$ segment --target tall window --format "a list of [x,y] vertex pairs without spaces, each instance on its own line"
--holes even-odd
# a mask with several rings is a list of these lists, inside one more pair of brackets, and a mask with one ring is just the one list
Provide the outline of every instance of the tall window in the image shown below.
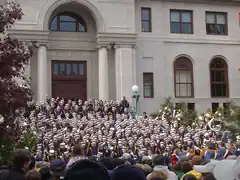
[[65,12],[63,13],[59,13],[57,16],[53,17],[53,18],[50,24],[50,27],[49,27],[51,31],[57,31],[74,32],[85,32],[87,31],[87,27],[86,24],[82,18],[70,12]]
[[211,88],[211,96],[214,97],[228,97],[229,93],[228,92],[228,70],[227,63],[221,58],[216,58],[212,60],[210,64]]
[[221,12],[206,12],[206,33],[212,35],[226,35],[228,34],[227,27],[227,13]]
[[214,113],[218,110],[219,106],[219,103],[212,103],[212,112]]
[[141,10],[141,22],[142,32],[151,32],[152,30],[151,15],[151,8],[142,7]]
[[153,73],[143,73],[143,82],[144,94],[144,98],[153,98],[154,96],[154,86]]
[[193,89],[193,66],[191,60],[185,57],[181,57],[177,59],[176,60],[174,63],[174,71],[175,77],[174,75],[175,85],[175,97],[180,97],[178,98],[185,97],[192,97],[194,96]]
[[189,34],[193,34],[193,15],[192,11],[176,10],[170,10],[170,25],[171,33],[178,33]]

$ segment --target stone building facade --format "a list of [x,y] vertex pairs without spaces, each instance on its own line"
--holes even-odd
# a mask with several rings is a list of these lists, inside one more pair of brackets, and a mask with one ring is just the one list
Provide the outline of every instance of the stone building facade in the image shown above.
[[98,0],[16,0],[21,6],[25,15],[10,31],[12,35],[22,40],[31,42],[35,44],[34,54],[25,73],[31,77],[31,85],[34,92],[34,100],[43,101],[47,95],[71,98],[113,100],[120,101],[124,95],[131,100],[131,87],[136,84],[140,89],[140,110],[150,113],[157,110],[166,97],[172,96],[175,102],[187,102],[189,108],[200,111],[225,105],[231,101],[239,102],[240,98],[240,77],[238,56],[240,44],[240,23],[238,18],[240,3],[233,1],[224,1],[219,2],[212,0],[208,1],[200,0]]

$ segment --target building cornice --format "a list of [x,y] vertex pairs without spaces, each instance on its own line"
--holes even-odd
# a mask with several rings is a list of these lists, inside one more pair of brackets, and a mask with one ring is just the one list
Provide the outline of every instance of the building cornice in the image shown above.
[[[131,33],[98,33],[94,39],[92,38],[91,38],[87,40],[91,42],[96,41],[98,45],[102,46],[103,45],[114,45],[118,44],[125,45],[136,45],[136,40],[137,34]],[[34,30],[24,30],[10,29],[9,28],[8,33],[16,38],[23,41],[28,41],[32,42],[34,41],[42,43],[46,43],[50,41],[55,41],[60,40],[53,36],[54,37],[51,37],[49,36],[51,32],[50,31]],[[63,38],[60,39],[63,40],[68,40],[70,39]],[[75,41],[74,40],[74,36],[72,39],[70,36],[71,40]]]
[[20,40],[24,41],[28,41],[33,42],[33,41],[45,43],[48,42],[49,34],[50,32],[49,31],[35,30],[22,30],[10,29],[9,28],[8,33],[11,35]]
[[240,5],[240,0],[140,0],[143,1],[154,1],[158,2],[156,1],[163,2],[168,2],[183,3],[201,4],[209,4],[220,5],[224,5],[233,6]]
[[[131,33],[98,33],[95,40],[95,38],[90,38],[83,39],[90,42],[97,42],[98,47],[99,46],[104,46],[125,45],[129,45],[133,46],[136,45],[136,40],[146,40],[157,41],[161,41],[165,43],[187,43],[192,44],[190,43],[199,44],[212,44],[233,45],[240,45],[240,41],[236,40],[228,40],[224,39],[220,40],[211,40],[207,38],[200,39],[192,38],[187,39],[177,38],[155,37],[156,36],[150,37],[140,37],[142,36],[137,37],[137,34]],[[53,37],[49,38],[50,33],[49,31],[33,30],[22,30],[10,29],[9,28],[8,33],[18,39],[27,42],[31,42],[46,43],[53,41],[58,41],[57,37]],[[74,41],[74,38],[70,37],[71,38],[65,38],[59,39],[62,41]]]
[[96,50],[96,48],[72,48],[74,47],[62,48],[61,47],[59,48],[49,47],[49,50],[52,51],[90,51],[95,52]]
[[172,39],[166,39],[162,41],[165,43],[176,43],[191,44],[209,44],[224,45],[238,45],[239,47],[240,43],[239,41],[235,41],[221,40],[209,40],[205,39],[199,40],[192,40],[188,39],[190,40]]
[[97,36],[97,44],[102,45],[109,45],[107,44],[114,45],[136,45],[136,40],[137,34],[131,33],[132,34],[128,33],[98,33]]
[[148,37],[141,36],[137,38],[137,41],[145,41],[145,42],[149,41],[153,42],[154,41],[166,43],[176,43],[193,44],[209,44],[226,45],[240,45],[240,41],[238,40],[231,40],[221,39],[217,40],[206,38],[174,38],[158,37],[156,36]]

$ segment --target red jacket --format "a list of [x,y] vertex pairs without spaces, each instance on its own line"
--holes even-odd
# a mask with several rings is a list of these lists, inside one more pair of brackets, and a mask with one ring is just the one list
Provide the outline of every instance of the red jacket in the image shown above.
[[176,153],[173,153],[171,156],[172,161],[172,165],[175,166],[179,160],[179,158]]

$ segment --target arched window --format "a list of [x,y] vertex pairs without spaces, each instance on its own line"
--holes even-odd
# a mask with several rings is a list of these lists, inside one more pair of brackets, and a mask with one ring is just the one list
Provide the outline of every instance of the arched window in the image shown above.
[[65,13],[60,13],[52,18],[49,29],[52,31],[56,31],[73,32],[87,32],[87,28],[86,24],[82,18],[70,12],[63,12]]
[[210,71],[211,93],[211,97],[227,97],[229,96],[228,85],[228,68],[227,64],[225,60],[221,58],[215,58],[211,61],[210,66]]
[[174,75],[175,93],[175,97],[179,98],[184,97],[192,97],[194,96],[193,87],[193,66],[191,60],[186,57],[180,57],[176,59],[174,63]]

